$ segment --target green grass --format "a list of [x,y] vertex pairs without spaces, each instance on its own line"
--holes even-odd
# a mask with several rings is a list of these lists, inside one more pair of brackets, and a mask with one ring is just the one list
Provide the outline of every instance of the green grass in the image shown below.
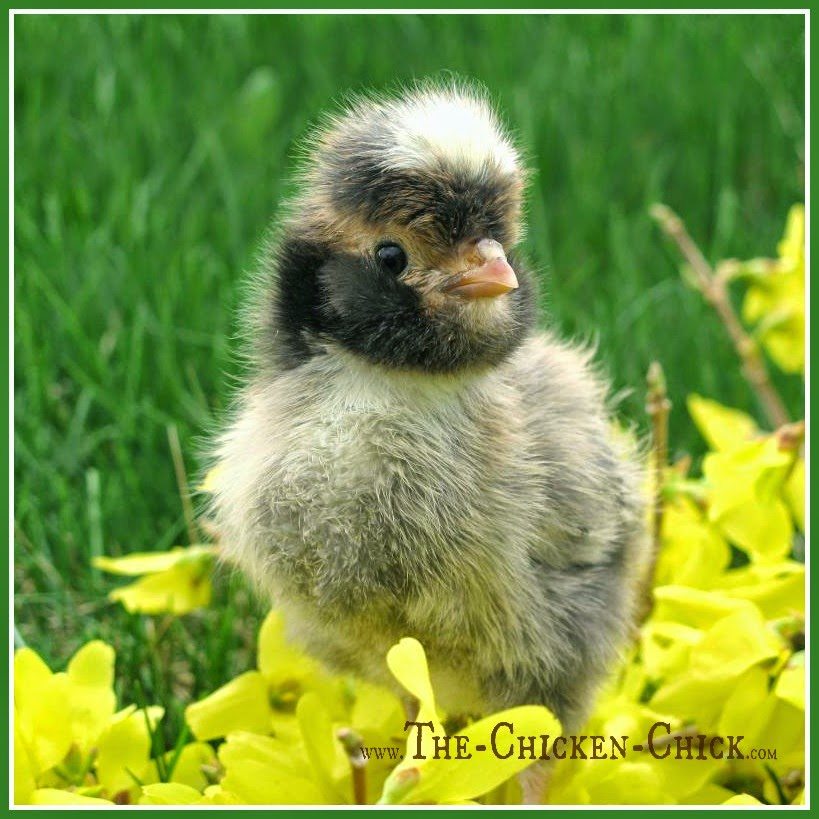
[[[678,210],[710,259],[772,254],[790,204],[803,198],[803,22],[801,17],[434,17],[15,17],[15,616],[22,637],[57,665],[91,636],[110,640],[119,648],[118,675],[125,697],[137,697],[139,679],[150,700],[182,702],[211,689],[250,664],[258,610],[238,579],[220,579],[217,606],[174,623],[167,632],[104,601],[109,582],[88,567],[93,554],[159,549],[184,541],[184,527],[165,430],[177,424],[192,476],[204,437],[226,406],[237,369],[235,317],[240,280],[253,265],[257,243],[282,194],[295,140],[343,91],[451,71],[479,79],[492,90],[537,167],[530,200],[529,256],[543,275],[545,322],[568,334],[596,338],[616,391],[628,391],[621,414],[643,426],[643,377],[652,358],[664,363],[675,405],[671,423],[672,451],[701,451],[684,411],[684,395],[692,390],[759,413],[721,326],[699,296],[680,281],[676,256],[650,221],[646,208],[658,199]],[[780,385],[794,413],[800,413],[801,383],[785,380]]]

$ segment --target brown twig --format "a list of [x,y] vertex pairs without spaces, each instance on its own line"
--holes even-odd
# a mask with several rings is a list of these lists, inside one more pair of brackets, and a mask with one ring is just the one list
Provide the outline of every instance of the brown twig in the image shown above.
[[666,235],[674,241],[693,272],[695,285],[709,304],[713,306],[726,329],[741,361],[743,375],[756,393],[771,425],[776,428],[788,423],[789,417],[783,401],[771,381],[758,345],[743,327],[737,316],[729,297],[725,277],[717,275],[687,231],[683,221],[667,206],[655,203],[649,211]]
[[802,420],[781,426],[775,433],[777,439],[778,447],[781,451],[795,452],[798,456],[801,453],[804,442],[805,432],[805,421]]
[[781,426],[775,433],[779,450],[793,454],[791,460],[782,479],[782,486],[788,483],[799,461],[804,455],[805,421],[801,420]]
[[178,434],[176,426],[172,424],[167,427],[167,435],[172,457],[177,485],[185,520],[189,543],[192,545],[200,541],[195,519],[190,493],[188,486],[185,467]]
[[362,750],[362,737],[349,728],[341,728],[335,734],[341,743],[348,757],[351,767],[354,803],[360,805],[367,804],[366,791],[366,765],[367,761]]
[[660,549],[664,508],[664,500],[663,493],[668,456],[668,425],[671,403],[667,396],[666,382],[660,362],[652,361],[646,377],[647,387],[646,411],[651,421],[652,437],[651,464],[654,489],[652,523],[652,547],[646,575],[642,620],[647,617],[653,606],[653,593],[654,577]]

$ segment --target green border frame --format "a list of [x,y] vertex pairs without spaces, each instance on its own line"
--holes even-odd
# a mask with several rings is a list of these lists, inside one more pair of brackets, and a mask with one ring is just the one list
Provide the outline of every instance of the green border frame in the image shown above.
[[[252,2],[244,5],[242,10],[271,11],[287,10],[296,13],[302,11],[316,13],[324,11],[331,13],[353,13],[360,10],[389,12],[393,11],[446,12],[464,9],[479,11],[499,11],[499,3],[481,7],[459,0],[450,0],[443,4],[420,1],[403,7],[387,7],[382,3],[366,0],[356,7],[347,2],[329,1],[311,6],[302,6],[296,9],[293,4],[286,4],[276,7]],[[11,444],[13,433],[11,425],[13,415],[9,410],[13,397],[13,388],[11,366],[12,349],[10,341],[13,331],[13,317],[11,317],[6,343],[5,369],[9,393],[3,407],[9,433],[6,445],[8,469],[4,478],[9,520],[14,519],[11,504],[12,448]],[[43,6],[15,6],[7,8],[4,24],[4,46],[8,68],[4,90],[5,110],[7,114],[7,126],[4,136],[5,154],[11,162],[9,134],[13,122],[9,121],[9,85],[11,78],[9,59],[14,13],[39,12]],[[100,12],[124,10],[147,14],[171,9],[190,10],[194,13],[214,13],[230,10],[223,8],[204,8],[188,3],[170,3],[141,10],[126,5],[120,9],[107,4],[88,5],[81,11]],[[670,7],[659,9],[656,5],[640,4],[621,10],[602,4],[581,7],[578,11],[622,13],[629,13],[633,8],[656,13],[680,12],[707,13],[715,7],[711,6],[682,6],[675,9]],[[772,10],[770,3],[759,3],[752,5],[734,3],[730,4],[721,3],[718,10],[767,11],[777,14],[789,12],[806,14],[806,33],[813,37],[814,27],[809,7]],[[528,809],[503,806],[495,808],[489,806],[476,809],[484,811],[516,813],[522,810],[553,811],[568,811],[571,816],[596,814],[606,810],[616,812],[620,809],[613,806],[605,806],[582,808],[569,808],[558,806],[533,807]],[[673,816],[697,816],[704,810],[725,810],[720,806],[674,809]],[[320,814],[324,815],[349,810],[328,806],[297,811],[299,816]],[[279,808],[262,808],[251,811],[252,815],[276,814],[282,812],[296,812],[289,805]],[[568,10],[524,7],[500,12],[559,13]],[[10,264],[8,287],[2,291],[6,314],[11,309],[10,294],[13,277],[13,271]],[[183,811],[197,811],[196,807],[180,808],[150,811],[153,816],[170,815]],[[453,809],[431,807],[427,810],[445,811],[448,815],[461,815],[474,814],[474,809]],[[10,596],[8,613],[9,661],[13,655],[13,640]],[[11,813],[9,780],[4,778],[0,788],[4,796],[4,804],[8,804]],[[650,813],[669,810],[661,807],[640,809],[634,806],[625,806],[622,810]],[[11,760],[9,756],[8,745],[4,745],[0,755],[0,759],[5,758],[7,772],[11,773]],[[13,194],[10,190],[9,164],[4,164],[4,174],[9,197]],[[13,595],[11,572],[7,563],[4,569],[7,585]],[[359,808],[367,812],[384,815],[393,811],[377,808]],[[4,684],[7,689],[7,701],[11,710],[10,676],[6,676]],[[49,9],[47,11],[61,14],[70,13],[76,9]],[[10,225],[9,199],[6,198],[3,207]],[[789,810],[809,811],[811,807],[807,805],[785,808]],[[808,775],[807,792],[810,798],[814,776]],[[117,808],[99,810],[99,814],[117,814]],[[760,812],[770,809],[766,807],[748,807],[747,811]],[[5,234],[7,246],[6,253],[10,253],[13,243],[9,243],[10,232]],[[417,813],[427,813],[421,809],[406,808],[401,810]],[[809,574],[808,585],[813,591],[813,578]],[[62,812],[67,809],[55,808],[44,812]],[[812,453],[809,453],[810,466],[814,466]],[[13,550],[13,537],[10,537],[9,550]],[[812,731],[806,731],[809,746]],[[814,721],[810,718],[808,727],[813,728]],[[808,71],[812,73],[810,61],[808,56]],[[10,723],[7,727],[9,735],[12,727]],[[812,172],[807,181],[812,182]],[[808,197],[808,212],[810,215],[810,205]],[[810,353],[815,352],[811,344]],[[808,767],[808,771],[812,774],[812,768]],[[809,675],[812,670],[812,660]]]

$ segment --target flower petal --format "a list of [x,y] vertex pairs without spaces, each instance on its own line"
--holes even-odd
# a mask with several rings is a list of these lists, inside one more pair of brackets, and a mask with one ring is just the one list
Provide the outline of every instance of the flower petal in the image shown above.
[[208,740],[224,736],[234,731],[248,731],[260,734],[267,734],[270,729],[272,713],[268,700],[268,685],[262,674],[257,671],[251,671],[238,676],[204,699],[187,707],[185,714],[187,722],[196,738],[200,740]]
[[13,802],[17,804],[29,804],[36,786],[34,769],[27,749],[21,735],[15,718],[14,733],[14,780],[13,785],[14,789]]
[[156,783],[143,786],[141,795],[139,799],[139,804],[148,805],[187,805],[200,803],[203,795],[197,790],[190,786],[174,782]]
[[[207,742],[194,742],[184,746],[178,756],[171,778],[173,782],[189,786],[201,792],[209,784],[202,770],[202,765],[212,765],[216,763],[216,756],[212,747]],[[169,751],[164,757],[168,764],[174,755],[175,751]]]
[[341,719],[346,711],[343,679],[329,675],[319,663],[287,640],[284,619],[279,611],[271,610],[263,622],[258,635],[258,667],[268,683],[271,702],[277,717],[292,717],[297,701],[305,691],[313,691],[320,695],[324,708],[333,719]]
[[[419,702],[418,714],[415,720],[419,724],[432,722],[432,730],[411,727],[407,740],[407,752],[395,772],[416,768],[410,758],[418,751],[418,731],[421,730],[421,756],[431,757],[433,753],[433,735],[441,736],[445,733],[437,710],[425,653],[421,644],[415,638],[403,638],[387,653],[387,663],[390,670],[396,678]],[[402,778],[398,781],[403,789],[409,780]],[[401,774],[403,778],[410,774]]]
[[285,745],[276,739],[243,732],[237,732],[229,736],[219,749],[219,759],[225,769],[225,774],[220,784],[222,788],[239,798],[245,804],[277,805],[290,804],[323,804],[326,798],[321,787],[306,775],[309,765],[306,758],[289,745]]
[[167,571],[182,562],[203,557],[215,555],[216,549],[213,545],[200,544],[187,547],[177,547],[165,552],[137,552],[119,557],[100,556],[93,558],[93,565],[100,570],[113,574],[131,576],[137,576]]
[[791,657],[786,667],[781,673],[778,679],[774,690],[777,697],[804,711],[805,707],[805,676],[804,653],[800,651]]
[[435,701],[429,674],[425,653],[422,646],[416,639],[407,637],[401,639],[399,643],[391,648],[387,655],[387,664],[393,675],[410,693],[418,699],[421,707],[435,713]]
[[16,721],[21,747],[25,747],[35,776],[59,763],[67,755],[72,743],[71,721],[65,717],[70,714],[69,681],[65,674],[53,674],[39,656],[29,648],[20,648],[14,656],[14,698]]
[[67,671],[69,690],[71,728],[74,739],[83,751],[89,750],[113,716],[116,706],[116,696],[113,690],[115,656],[113,648],[105,643],[97,640],[88,643],[78,650],[68,664]]
[[726,800],[721,804],[730,805],[740,805],[744,806],[763,805],[759,800],[747,793],[742,794],[738,794]]
[[313,778],[321,787],[326,801],[332,804],[342,804],[349,801],[345,796],[350,790],[336,783],[340,773],[349,775],[349,765],[346,761],[340,744],[334,737],[332,724],[317,694],[309,691],[300,698],[297,708],[297,716],[306,753],[314,774]]
[[138,792],[134,776],[141,778],[150,761],[151,742],[149,728],[154,732],[165,711],[159,707],[151,707],[145,709],[121,712],[125,715],[114,720],[99,738],[96,762],[97,780],[111,795],[124,791],[132,792],[135,798]]
[[37,790],[33,793],[31,805],[49,805],[58,806],[81,805],[114,805],[109,800],[86,796],[70,791],[51,788],[42,788]]
[[177,565],[165,571],[148,575],[133,583],[113,590],[109,595],[110,600],[120,601],[129,612],[152,614],[167,612],[178,615],[184,614],[209,604],[212,590],[210,577],[211,565],[186,563]]
[[782,641],[768,626],[757,608],[749,607],[724,617],[707,631],[701,641],[692,648],[690,668],[693,674],[702,678],[718,679],[729,679],[737,677],[747,669],[767,660],[775,659],[784,649]]
[[753,418],[741,411],[724,406],[715,401],[703,397],[697,394],[690,394],[687,399],[688,410],[695,424],[711,448],[715,450],[728,450],[748,442],[759,430]]

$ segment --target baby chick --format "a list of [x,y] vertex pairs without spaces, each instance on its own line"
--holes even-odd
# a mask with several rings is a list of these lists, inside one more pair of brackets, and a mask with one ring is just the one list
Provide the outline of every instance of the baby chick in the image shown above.
[[327,122],[311,142],[299,189],[263,263],[253,301],[251,374],[215,454],[221,467],[213,505],[225,550],[283,610],[292,638],[331,667],[392,685],[384,655],[402,636],[414,636],[425,646],[440,705],[451,713],[484,713],[519,704],[545,704],[559,717],[566,733],[579,728],[633,623],[635,588],[644,564],[643,502],[636,459],[613,434],[605,405],[605,386],[589,366],[590,354],[537,330],[535,280],[513,249],[520,240],[525,173],[519,152],[480,91],[461,86],[422,86],[389,98],[361,98]]

